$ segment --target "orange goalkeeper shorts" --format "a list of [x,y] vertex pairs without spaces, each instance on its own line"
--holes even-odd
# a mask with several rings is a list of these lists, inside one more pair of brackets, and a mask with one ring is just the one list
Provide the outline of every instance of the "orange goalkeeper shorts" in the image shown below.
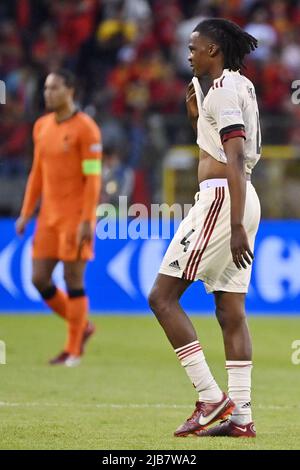
[[49,258],[64,261],[89,260],[94,258],[94,242],[86,242],[80,247],[77,241],[77,231],[74,229],[69,229],[58,227],[46,227],[37,225],[33,240],[33,244],[32,257],[35,259],[42,259]]

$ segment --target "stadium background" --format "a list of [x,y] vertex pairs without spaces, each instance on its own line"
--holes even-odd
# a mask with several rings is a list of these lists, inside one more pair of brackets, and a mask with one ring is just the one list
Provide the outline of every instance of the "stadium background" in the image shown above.
[[[32,157],[32,122],[45,111],[42,96],[43,81],[48,72],[62,66],[71,69],[78,78],[77,104],[97,120],[102,130],[104,147],[103,188],[101,201],[117,205],[119,195],[128,196],[128,204],[143,203],[149,208],[151,203],[191,203],[197,188],[196,176],[197,152],[192,131],[186,117],[184,98],[186,86],[190,79],[187,44],[190,32],[201,19],[208,16],[222,16],[235,21],[259,39],[259,49],[248,58],[246,74],[255,84],[260,108],[263,139],[263,156],[255,171],[253,179],[261,200],[263,220],[256,247],[257,262],[254,270],[248,305],[250,312],[296,312],[300,310],[300,285],[298,271],[300,256],[300,233],[298,220],[300,215],[300,107],[292,102],[292,82],[300,78],[300,1],[269,1],[233,0],[229,1],[133,0],[2,0],[0,6],[0,77],[6,84],[6,105],[1,105],[0,138],[0,305],[2,310],[39,310],[43,307],[30,281],[30,238],[32,227],[22,241],[14,235],[13,220],[19,212]],[[159,240],[97,240],[97,259],[89,268],[87,276],[93,311],[147,311],[146,297],[168,242]],[[212,309],[211,299],[204,296],[202,287],[198,284],[187,295],[187,306],[194,311],[207,311]],[[58,281],[61,276],[59,267],[56,274]]]
[[[6,83],[6,105],[0,104],[0,364],[1,373],[0,418],[1,449],[174,449],[178,452],[189,449],[300,449],[299,415],[300,361],[299,339],[300,285],[300,184],[300,107],[292,102],[292,81],[300,78],[300,1],[206,0],[0,0],[0,79]],[[191,77],[187,62],[187,43],[190,32],[203,16],[221,16],[232,19],[258,37],[260,48],[247,61],[247,74],[255,83],[260,107],[263,137],[263,157],[255,170],[254,183],[261,198],[263,219],[257,239],[256,256],[248,303],[248,311],[267,315],[249,315],[249,322],[253,339],[254,359],[252,404],[258,435],[255,441],[220,439],[205,441],[193,439],[175,440],[171,434],[191,411],[196,396],[154,316],[137,314],[149,313],[146,296],[168,241],[156,238],[140,240],[125,239],[97,240],[97,257],[88,269],[87,284],[94,312],[103,314],[93,317],[97,330],[80,367],[71,369],[47,367],[47,361],[62,345],[65,330],[56,315],[39,315],[43,308],[30,279],[30,240],[33,222],[22,240],[14,235],[14,221],[19,212],[32,157],[31,129],[34,121],[44,110],[42,96],[43,80],[49,71],[63,65],[74,71],[78,79],[77,103],[95,118],[102,128],[104,143],[104,179],[102,201],[116,205],[120,194],[128,196],[131,203],[172,202],[191,203],[197,187],[195,168],[197,151],[186,115],[184,99],[186,85]],[[225,390],[227,386],[221,335],[213,315],[212,298],[204,294],[200,283],[196,283],[183,300],[189,312],[209,312],[211,317],[192,317],[208,361],[219,384]],[[2,365],[4,341],[6,345],[6,365]],[[58,267],[55,280],[61,283],[62,273]]]

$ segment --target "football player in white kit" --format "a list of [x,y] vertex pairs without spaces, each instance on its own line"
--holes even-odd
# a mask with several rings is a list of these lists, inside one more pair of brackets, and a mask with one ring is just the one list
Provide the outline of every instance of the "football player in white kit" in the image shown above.
[[[251,180],[251,172],[260,157],[260,137],[259,116],[254,86],[246,77],[240,74],[245,56],[257,47],[257,40],[231,21],[216,18],[201,21],[191,35],[189,60],[193,69],[194,77],[188,88],[187,103],[188,114],[196,131],[200,154],[198,170],[199,191],[195,198],[195,203],[187,216],[181,223],[164,257],[157,277],[149,297],[150,306],[164,330],[180,361],[199,395],[194,412],[175,432],[175,436],[196,435],[200,437],[209,436],[256,437],[251,411],[251,388],[252,346],[245,313],[245,298],[250,281],[254,242],[260,219],[260,204]],[[228,395],[221,391],[210,371],[194,327],[179,303],[180,298],[184,292],[196,280],[203,280],[207,292],[213,293],[216,307],[216,315],[223,333],[228,379]],[[211,424],[220,420],[221,424],[208,428]],[[209,82],[209,89],[200,85]]]

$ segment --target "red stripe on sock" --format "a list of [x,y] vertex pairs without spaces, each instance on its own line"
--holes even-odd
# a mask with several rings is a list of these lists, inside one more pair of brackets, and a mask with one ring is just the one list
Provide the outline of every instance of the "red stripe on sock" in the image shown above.
[[194,344],[190,344],[184,347],[178,351],[179,350],[174,351],[177,353],[175,354],[181,354],[185,352],[186,352],[192,348],[194,348],[196,346],[200,345],[199,341],[195,342]]
[[201,346],[197,346],[194,348],[182,355],[178,355],[178,358],[181,360],[189,356],[190,355],[191,355],[202,350]]
[[227,369],[239,367],[240,368],[247,367],[252,365],[252,362],[251,364],[241,365],[228,366],[224,367]]

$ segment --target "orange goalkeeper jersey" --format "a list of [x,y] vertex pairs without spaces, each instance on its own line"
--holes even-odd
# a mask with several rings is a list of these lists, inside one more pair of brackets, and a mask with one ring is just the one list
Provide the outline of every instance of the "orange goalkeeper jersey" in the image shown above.
[[55,114],[51,113],[37,120],[33,128],[34,151],[34,161],[28,180],[21,215],[28,217],[32,216],[38,201],[41,197],[41,205],[39,215],[39,223],[48,226],[64,226],[73,227],[82,221],[94,221],[96,216],[96,208],[99,197],[101,165],[101,137],[99,128],[89,116],[82,112],[76,112],[72,117],[59,123],[56,121]]

